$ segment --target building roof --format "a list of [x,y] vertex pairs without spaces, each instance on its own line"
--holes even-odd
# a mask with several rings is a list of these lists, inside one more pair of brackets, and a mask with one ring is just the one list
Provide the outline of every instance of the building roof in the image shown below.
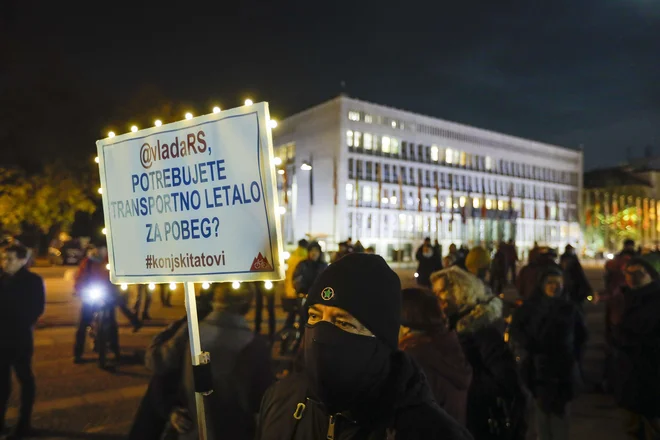
[[640,186],[652,188],[652,184],[647,180],[635,174],[639,171],[628,166],[620,166],[616,167],[596,169],[584,173],[583,188],[600,188],[624,186]]

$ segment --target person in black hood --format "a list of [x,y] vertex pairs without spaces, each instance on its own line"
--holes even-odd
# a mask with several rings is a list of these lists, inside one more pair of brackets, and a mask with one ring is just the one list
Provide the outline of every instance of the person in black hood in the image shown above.
[[401,285],[398,277],[380,256],[367,254],[350,254],[332,265],[320,275],[309,291],[308,297],[309,315],[303,348],[303,371],[289,376],[269,389],[264,397],[260,413],[258,440],[285,439],[441,439],[446,440],[471,439],[470,434],[437,405],[423,373],[410,357],[397,349],[401,315]]
[[560,258],[560,265],[564,274],[564,289],[566,297],[576,303],[581,307],[586,298],[592,295],[593,291],[573,247],[567,244],[565,253]]
[[623,289],[623,311],[612,331],[612,341],[616,351],[616,381],[614,388],[617,404],[624,410],[627,438],[648,440],[660,438],[660,362],[660,286],[659,275],[660,263],[658,255],[650,255],[642,257],[633,257],[626,266],[625,275],[627,287]]
[[427,237],[421,246],[416,250],[416,260],[418,261],[417,276],[417,283],[430,289],[430,274],[436,271],[442,269],[442,264],[440,256],[436,252],[435,248],[431,244],[431,239]]
[[321,248],[318,242],[314,241],[308,245],[308,256],[307,260],[300,262],[295,269],[293,276],[293,284],[298,294],[308,294],[310,288],[321,272],[323,272],[328,266],[324,259],[324,256]]
[[542,269],[535,291],[514,314],[510,329],[512,343],[517,346],[522,354],[521,375],[536,401],[536,426],[540,440],[569,440],[569,404],[576,396],[578,387],[581,382],[578,363],[580,353],[587,337],[586,327],[578,305],[563,296],[563,272],[557,264]]

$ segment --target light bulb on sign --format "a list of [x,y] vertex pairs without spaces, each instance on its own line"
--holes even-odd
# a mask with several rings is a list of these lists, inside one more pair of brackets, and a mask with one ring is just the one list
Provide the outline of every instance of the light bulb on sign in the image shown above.
[[154,291],[156,287],[154,283],[150,283],[148,284],[148,288],[150,291]]
[[97,157],[99,156],[95,157],[94,162],[98,164],[100,161],[99,157]]
[[253,101],[250,99],[246,99],[244,103],[245,106],[249,106],[253,105]]
[[217,106],[216,106],[214,107],[213,108],[213,113],[217,113],[221,112],[221,108]]
[[284,261],[288,260],[290,257],[290,253],[286,251],[285,250],[282,254],[282,259],[283,257]]
[[121,284],[121,290],[123,291],[127,291],[128,289],[128,285],[126,284]]
[[111,138],[115,136],[115,133],[113,131],[109,131],[108,133],[108,137]]
[[135,132],[134,133],[138,131],[138,127],[135,125],[134,124],[131,128],[131,132]]
[[276,120],[272,119],[270,119],[268,125],[269,123],[269,127],[272,129],[276,128],[278,124]]
[[156,127],[161,127],[162,125],[162,121],[160,120],[156,120],[154,124],[155,124]]
[[208,282],[204,282],[203,284],[202,282],[202,289],[206,290],[209,289],[210,285]]
[[173,283],[173,282],[169,284],[170,291],[171,289],[172,291],[176,289],[176,283]]
[[278,212],[281,216],[282,215],[286,214],[286,207],[282,206],[279,206],[278,208]]
[[265,289],[267,290],[271,290],[273,287],[273,283],[270,281],[266,281],[264,284]]
[[189,112],[185,114],[185,119],[188,120],[192,119],[193,117],[192,113]]
[[107,228],[103,228],[101,232],[102,232],[103,235],[107,235]]
[[100,186],[97,191],[99,193],[97,194],[102,194],[103,192],[103,190]]
[[110,270],[111,266],[110,264],[106,264],[106,270]]
[[232,288],[235,290],[239,289],[241,283],[237,281],[234,281],[232,284]]
[[276,166],[280,166],[282,163],[282,159],[279,157],[275,157],[273,161],[274,165]]
[[283,175],[285,174],[285,170],[281,169],[277,171],[279,175]]

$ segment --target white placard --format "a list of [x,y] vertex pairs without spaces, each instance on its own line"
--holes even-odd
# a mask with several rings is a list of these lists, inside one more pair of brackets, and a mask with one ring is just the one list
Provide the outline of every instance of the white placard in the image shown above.
[[107,232],[111,280],[116,283],[278,280],[284,278],[280,263],[281,245],[271,134],[268,126],[269,115],[267,103],[259,103],[97,141],[104,212]]

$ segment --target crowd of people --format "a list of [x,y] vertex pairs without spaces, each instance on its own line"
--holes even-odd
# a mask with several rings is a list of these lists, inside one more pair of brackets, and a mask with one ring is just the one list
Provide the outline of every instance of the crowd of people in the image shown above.
[[[329,265],[319,242],[301,240],[289,258],[281,305],[287,313],[285,327],[298,326],[301,339],[286,375],[277,378],[271,365],[275,324],[269,325],[268,338],[260,335],[260,325],[250,326],[246,317],[259,294],[269,297],[257,283],[244,283],[238,288],[219,283],[197,299],[201,345],[211,356],[212,393],[203,397],[209,439],[424,439],[561,440],[569,438],[572,403],[585,385],[581,366],[588,335],[584,317],[585,300],[606,301],[607,358],[602,389],[613,394],[625,414],[628,439],[660,439],[660,253],[639,254],[631,241],[606,265],[605,292],[595,295],[573,248],[569,245],[560,257],[554,249],[535,246],[526,265],[517,271],[518,257],[514,242],[502,243],[494,250],[451,246],[444,259],[440,245],[427,238],[416,252],[418,286],[403,289],[399,277],[379,255],[350,240],[342,243]],[[196,393],[198,382],[191,357],[185,316],[157,336],[147,350],[145,361],[153,375],[129,433],[130,440],[198,439]],[[35,389],[31,368],[32,329],[44,309],[43,281],[27,269],[28,250],[16,244],[6,250],[0,287],[0,334],[14,335],[0,340],[4,356],[0,361],[0,415],[4,418],[12,368],[21,384],[20,419],[10,439],[24,438],[29,432]],[[120,355],[114,310],[118,306],[137,330],[142,322],[108,279],[106,246],[100,240],[90,251],[76,278],[76,288],[83,296],[90,286],[106,288],[113,333],[109,346],[118,360]],[[87,327],[94,308],[83,304],[73,359],[80,362]],[[513,302],[503,299],[506,286],[516,287],[520,300]]]

